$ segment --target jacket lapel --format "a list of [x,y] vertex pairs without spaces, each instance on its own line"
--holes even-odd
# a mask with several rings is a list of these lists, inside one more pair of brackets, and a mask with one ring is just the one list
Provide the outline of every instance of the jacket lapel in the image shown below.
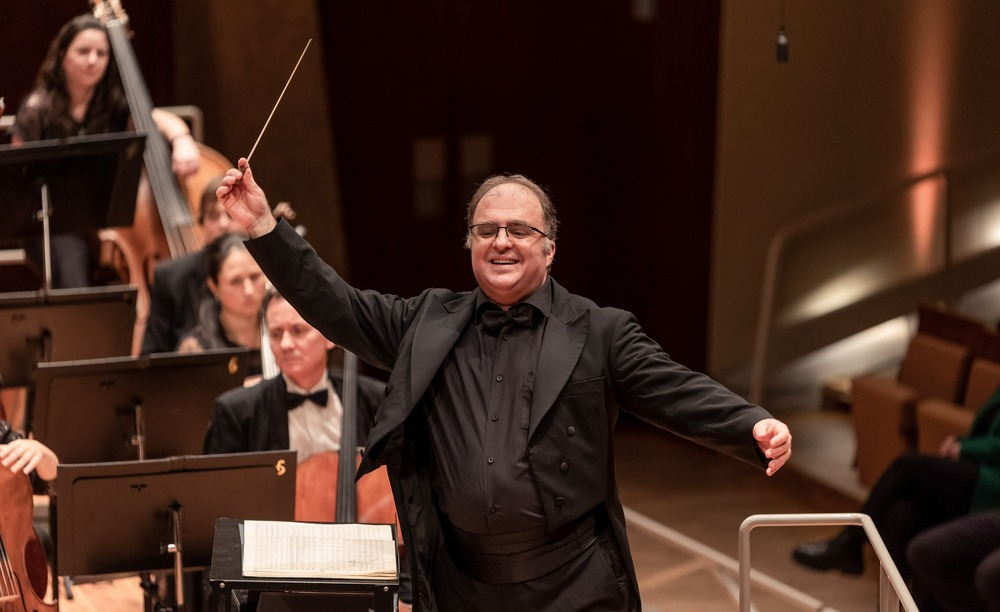
[[531,404],[528,437],[529,441],[545,415],[553,406],[559,394],[566,384],[578,361],[585,344],[589,327],[589,311],[577,312],[569,298],[569,293],[552,279],[553,293],[552,312],[546,323],[536,369],[537,377]]
[[425,391],[459,337],[473,313],[476,299],[473,291],[446,303],[437,302],[428,308],[426,314],[418,321],[414,336],[411,355],[411,370],[410,389],[412,398],[419,398]]

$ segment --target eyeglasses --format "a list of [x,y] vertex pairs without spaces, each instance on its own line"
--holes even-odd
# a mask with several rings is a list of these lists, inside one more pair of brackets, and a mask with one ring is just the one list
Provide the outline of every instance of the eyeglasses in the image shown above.
[[512,223],[507,226],[501,226],[495,223],[489,222],[470,225],[469,230],[478,238],[484,240],[491,240],[497,237],[501,229],[505,230],[508,238],[519,240],[526,239],[533,236],[533,232],[543,236],[547,236],[547,234],[541,230],[523,223]]

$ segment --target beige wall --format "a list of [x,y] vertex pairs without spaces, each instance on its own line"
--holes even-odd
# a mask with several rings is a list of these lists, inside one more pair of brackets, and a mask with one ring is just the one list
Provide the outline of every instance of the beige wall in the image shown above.
[[[1000,3],[990,0],[898,0],[771,2],[731,0],[723,5],[710,323],[709,370],[724,378],[746,369],[751,353],[767,244],[780,227],[802,216],[959,159],[999,148],[1000,87],[996,83],[1000,62],[994,35],[1000,27]],[[774,56],[780,5],[785,4],[785,25],[790,41],[790,63],[778,64]]]

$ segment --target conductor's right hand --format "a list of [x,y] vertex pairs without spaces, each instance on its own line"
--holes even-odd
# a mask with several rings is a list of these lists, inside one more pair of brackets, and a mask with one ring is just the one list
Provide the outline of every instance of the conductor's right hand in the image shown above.
[[246,158],[241,158],[238,163],[238,168],[230,168],[222,179],[222,183],[216,193],[217,197],[224,205],[230,216],[254,238],[264,235],[273,230],[277,222],[273,216],[264,193],[254,179]]

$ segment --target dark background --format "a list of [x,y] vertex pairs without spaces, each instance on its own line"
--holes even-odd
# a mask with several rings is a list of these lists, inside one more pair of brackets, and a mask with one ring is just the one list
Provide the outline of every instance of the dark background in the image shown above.
[[[409,296],[430,285],[470,288],[474,282],[463,245],[465,204],[476,184],[492,172],[519,172],[548,188],[562,221],[553,273],[561,284],[604,305],[627,307],[674,358],[698,370],[705,367],[712,215],[719,18],[719,1],[643,3],[656,9],[649,18],[636,17],[636,3],[593,0],[540,2],[521,0],[486,3],[439,1],[340,0],[314,4],[321,35],[329,112],[350,278],[358,286]],[[29,88],[47,46],[63,23],[88,7],[79,1],[47,0],[43,3],[0,0],[4,44],[0,90],[12,114]],[[185,25],[175,23],[175,2],[133,2],[125,4],[134,34],[133,45],[155,105],[206,104],[176,97],[176,45],[190,43]],[[443,173],[430,184],[414,179],[414,141],[428,138],[443,145]],[[234,161],[242,151],[226,150],[221,127],[229,110],[206,107],[206,142]],[[488,141],[487,165],[471,171],[462,164],[462,146],[470,136]],[[324,256],[324,217],[313,214],[309,236]],[[226,21],[190,24],[199,35],[227,26]],[[225,87],[208,76],[200,86],[209,100],[212,87]],[[302,199],[295,206],[309,218],[309,201]],[[282,58],[299,52],[279,49]],[[279,12],[270,17],[281,28]],[[290,67],[282,64],[282,83]],[[310,117],[300,117],[306,130]]]

